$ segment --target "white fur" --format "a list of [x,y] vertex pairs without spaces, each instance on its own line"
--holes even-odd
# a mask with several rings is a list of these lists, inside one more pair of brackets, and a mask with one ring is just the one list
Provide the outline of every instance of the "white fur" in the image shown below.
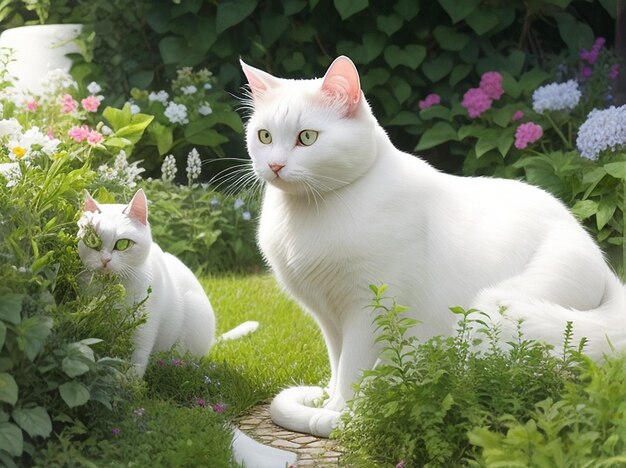
[[[209,300],[203,288],[193,273],[176,257],[163,251],[152,240],[150,227],[147,221],[147,200],[140,190],[129,205],[111,204],[98,204],[87,194],[85,213],[79,222],[80,229],[79,238],[86,229],[93,228],[102,240],[102,246],[97,250],[87,247],[81,238],[78,244],[79,255],[87,270],[98,273],[108,273],[117,275],[126,291],[129,304],[139,303],[148,297],[145,306],[147,321],[138,328],[134,337],[134,350],[131,359],[140,378],[144,373],[151,353],[169,350],[174,345],[197,356],[204,356],[209,350],[214,341],[215,327],[215,316]],[[223,339],[234,339],[254,331],[258,326],[258,322],[245,322],[224,335]],[[145,223],[131,211],[133,203],[145,203]],[[135,243],[126,251],[115,250],[114,245],[118,239],[130,239]]]
[[[247,77],[254,76],[253,113],[247,124],[247,143],[255,172],[266,184],[258,237],[259,245],[278,280],[317,320],[327,344],[332,374],[323,408],[312,408],[312,401],[321,396],[321,388],[303,387],[285,390],[274,399],[270,412],[275,423],[293,430],[327,436],[353,393],[352,385],[364,369],[371,369],[379,356],[379,346],[374,344],[369,284],[389,284],[388,295],[410,308],[409,314],[422,322],[413,332],[422,339],[453,333],[457,317],[447,310],[451,306],[478,308],[500,321],[499,308],[505,305],[509,318],[524,318],[523,331],[527,336],[560,346],[567,321],[573,321],[575,337],[589,337],[587,353],[595,358],[610,350],[608,339],[619,348],[626,343],[626,290],[605,261],[597,245],[560,201],[538,188],[517,181],[485,178],[466,178],[440,173],[421,159],[395,149],[363,98],[351,114],[322,90],[324,80],[282,80],[243,64]],[[308,147],[294,145],[296,135],[305,128],[319,131],[318,141]],[[262,144],[256,136],[259,128],[271,132],[272,144]],[[270,163],[284,165],[277,175],[269,167]]]

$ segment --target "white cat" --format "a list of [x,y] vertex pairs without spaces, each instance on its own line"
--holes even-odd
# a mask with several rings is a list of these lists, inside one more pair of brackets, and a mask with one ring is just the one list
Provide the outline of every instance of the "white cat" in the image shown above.
[[[79,219],[78,247],[79,255],[87,270],[97,273],[108,273],[117,275],[125,289],[129,303],[137,303],[145,299],[151,291],[145,305],[147,322],[138,327],[134,339],[134,349],[131,360],[139,377],[143,377],[150,355],[155,352],[168,350],[177,343],[183,351],[188,351],[197,356],[204,356],[209,350],[214,341],[215,325],[215,316],[207,295],[196,277],[182,262],[172,255],[162,251],[152,240],[151,231],[148,221],[148,202],[144,191],[139,189],[128,205],[116,204],[98,204],[86,191],[84,205],[84,215]],[[258,322],[247,321],[219,337],[219,339],[234,339],[256,330]]]
[[322,388],[296,387],[282,391],[272,402],[271,415],[275,423],[293,430],[328,436],[363,370],[372,368],[379,356],[379,346],[374,344],[373,315],[367,307],[373,296],[367,285],[388,283],[388,295],[410,308],[409,314],[422,322],[413,332],[422,339],[453,333],[457,318],[447,308],[457,306],[485,311],[497,322],[501,306],[512,319],[524,318],[523,331],[529,337],[560,345],[567,320],[574,322],[575,336],[589,338],[587,353],[595,357],[610,349],[608,339],[618,348],[626,343],[626,290],[607,264],[596,244],[561,202],[540,189],[517,181],[453,176],[441,173],[420,159],[396,149],[374,117],[362,93],[357,70],[348,57],[338,57],[321,80],[283,80],[241,62],[252,93],[252,113],[246,128],[247,145],[257,177],[266,182],[258,239],[263,254],[281,284],[314,316],[324,335],[330,359],[331,373],[327,399],[321,409],[310,406],[323,395]]

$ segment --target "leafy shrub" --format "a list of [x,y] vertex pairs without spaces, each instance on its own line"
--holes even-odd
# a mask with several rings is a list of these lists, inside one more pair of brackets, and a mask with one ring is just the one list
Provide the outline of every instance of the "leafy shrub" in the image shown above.
[[[384,343],[382,362],[370,371],[366,371],[356,387],[355,398],[349,402],[349,412],[342,418],[343,426],[337,435],[348,452],[346,462],[361,466],[377,466],[381,463],[394,464],[402,461],[405,466],[459,466],[475,456],[477,450],[469,444],[467,432],[478,426],[489,427],[494,433],[505,429],[504,421],[512,417],[525,420],[533,414],[534,405],[547,398],[556,398],[574,371],[575,355],[569,346],[571,330],[566,331],[564,353],[564,359],[553,357],[548,346],[524,339],[520,332],[515,342],[501,344],[498,329],[487,327],[476,311],[452,310],[461,317],[456,337],[436,337],[422,343],[407,333],[417,322],[401,315],[406,309],[396,304],[386,305],[383,295],[386,287],[372,287],[375,294],[373,308],[381,313],[374,320],[380,332],[378,340]],[[483,353],[476,351],[470,336],[473,332],[483,333],[488,347]]]
[[469,434],[470,443],[482,449],[478,461],[477,466],[587,467],[613,467],[626,465],[626,418],[624,401],[626,401],[626,356],[606,357],[600,365],[586,358],[580,363],[580,381],[566,384],[558,398],[549,398],[537,404],[530,418],[507,418],[505,422],[506,432],[497,432],[485,426],[474,428]]

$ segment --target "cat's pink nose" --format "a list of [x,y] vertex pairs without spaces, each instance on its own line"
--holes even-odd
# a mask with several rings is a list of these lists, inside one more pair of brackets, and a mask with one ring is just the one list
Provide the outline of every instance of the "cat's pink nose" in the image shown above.
[[270,169],[275,173],[278,174],[278,173],[284,166],[284,165],[273,163],[274,164],[269,164]]
[[106,268],[108,264],[111,260],[111,258],[103,258],[102,257],[101,262],[104,268]]

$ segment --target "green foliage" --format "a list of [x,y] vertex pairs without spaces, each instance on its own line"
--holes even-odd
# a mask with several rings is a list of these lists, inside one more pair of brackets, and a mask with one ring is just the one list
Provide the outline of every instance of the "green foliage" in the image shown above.
[[[564,359],[553,357],[548,346],[527,340],[519,332],[516,340],[506,344],[501,342],[499,328],[486,325],[479,312],[457,308],[451,310],[461,318],[455,337],[436,337],[421,343],[409,332],[417,323],[403,315],[405,308],[384,299],[385,286],[372,288],[375,295],[372,307],[380,314],[374,319],[379,332],[378,341],[384,343],[382,361],[372,371],[366,371],[356,387],[355,398],[349,402],[349,412],[342,418],[343,426],[337,435],[348,454],[345,461],[356,466],[378,466],[382,463],[393,464],[403,460],[406,466],[461,466],[476,455],[476,449],[470,445],[467,432],[478,426],[485,426],[497,433],[505,428],[505,422],[511,418],[526,419],[532,414],[535,404],[547,398],[556,398],[573,373],[576,354],[570,349],[571,329],[565,333]],[[486,344],[484,353],[477,351],[471,336],[483,335]]]
[[248,271],[261,269],[262,262],[258,248],[255,243],[256,221],[261,201],[255,196],[246,197],[246,201],[209,190],[200,185],[180,186],[156,180],[145,184],[147,195],[151,202],[150,221],[154,239],[162,249],[178,257],[192,270],[200,272]]
[[626,398],[626,356],[606,357],[600,365],[586,358],[580,364],[580,382],[567,383],[559,398],[549,398],[537,404],[529,419],[511,418],[506,421],[506,432],[496,432],[487,427],[474,428],[469,434],[470,443],[482,449],[477,466],[522,466],[545,467],[608,467],[623,466],[626,462],[626,418],[624,402]]

